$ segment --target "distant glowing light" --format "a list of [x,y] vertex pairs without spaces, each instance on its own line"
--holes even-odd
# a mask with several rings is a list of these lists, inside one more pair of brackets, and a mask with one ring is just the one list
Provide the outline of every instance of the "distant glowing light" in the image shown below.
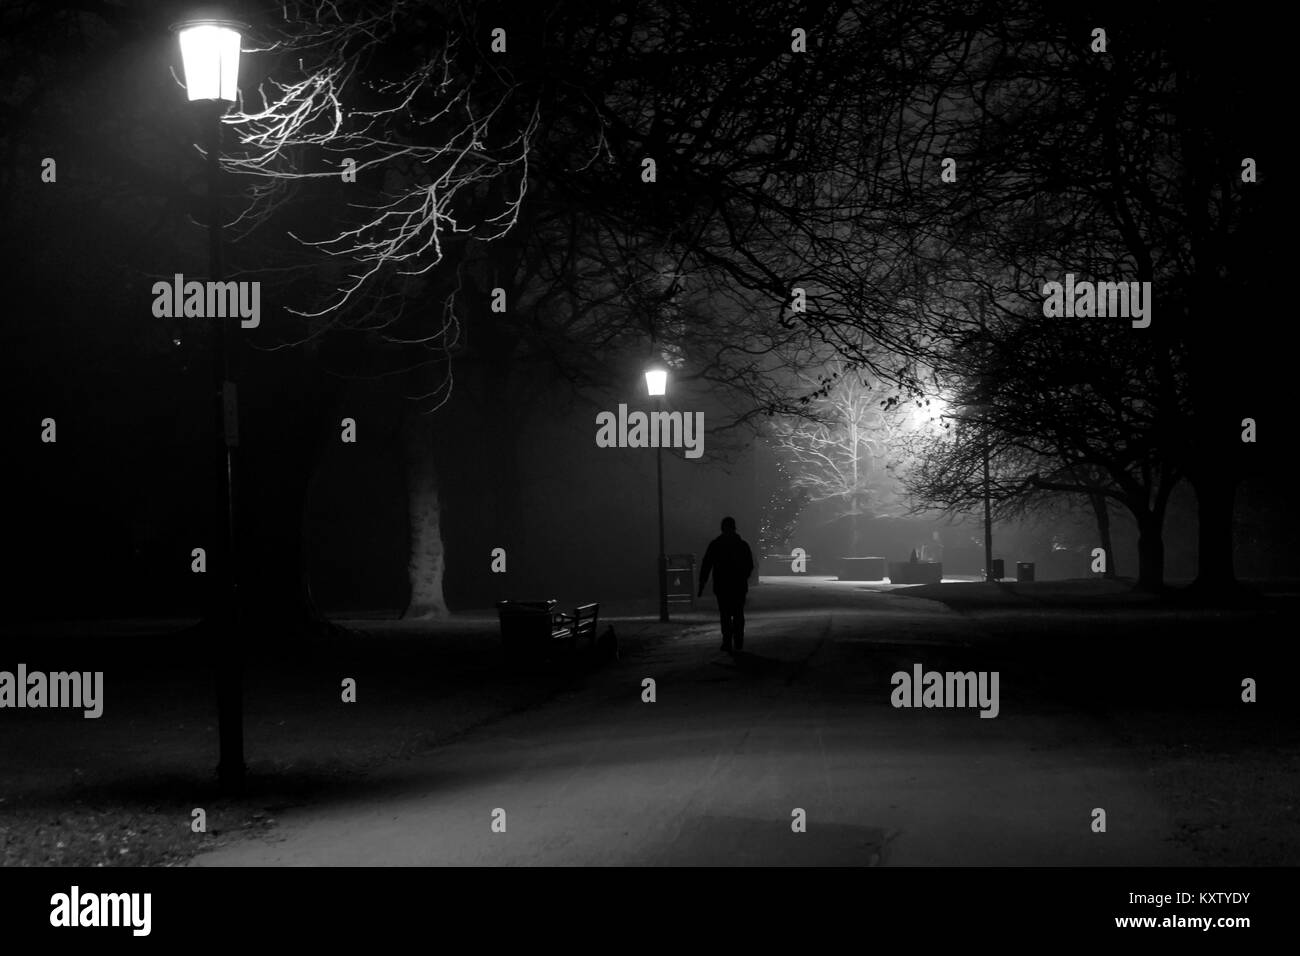
[[667,370],[660,368],[648,369],[645,373],[645,377],[649,396],[662,396],[666,394]]

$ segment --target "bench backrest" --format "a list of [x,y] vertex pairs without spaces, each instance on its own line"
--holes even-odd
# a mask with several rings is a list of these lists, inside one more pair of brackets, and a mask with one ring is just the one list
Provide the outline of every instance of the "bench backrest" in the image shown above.
[[598,626],[599,603],[591,603],[578,606],[570,613],[555,610],[556,601],[552,600],[545,602],[499,602],[498,606],[502,637],[507,644],[532,643],[538,638],[566,639],[576,641],[585,638],[594,642]]
[[599,603],[591,603],[575,608],[573,615],[573,625],[576,636],[583,636],[595,631],[598,625],[598,619]]

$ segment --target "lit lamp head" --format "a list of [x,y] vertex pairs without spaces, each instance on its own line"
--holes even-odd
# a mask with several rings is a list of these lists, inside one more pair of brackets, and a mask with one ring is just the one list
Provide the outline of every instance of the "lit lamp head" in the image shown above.
[[644,372],[649,396],[660,397],[666,395],[667,370],[661,366],[650,367]]
[[243,24],[228,20],[210,18],[187,20],[174,25],[172,29],[178,34],[181,48],[186,91],[190,101],[206,100],[232,103],[237,99],[239,63]]

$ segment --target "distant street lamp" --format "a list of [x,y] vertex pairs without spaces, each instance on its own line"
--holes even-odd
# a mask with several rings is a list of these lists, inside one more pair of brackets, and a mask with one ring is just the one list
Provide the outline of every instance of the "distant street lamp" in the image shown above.
[[990,466],[989,445],[986,431],[981,430],[982,475],[983,491],[985,566],[985,581],[991,583],[999,580],[994,569],[993,558],[990,479]]
[[[219,564],[220,599],[215,602],[222,631],[217,680],[219,736],[218,778],[223,791],[235,794],[242,789],[246,773],[243,744],[243,636],[238,587],[234,480],[238,425],[237,393],[231,366],[231,329],[237,314],[220,319],[208,318],[217,322],[217,347],[214,351],[214,374],[217,426],[223,442],[218,481],[219,506],[224,510],[226,530],[225,553]],[[223,219],[220,196],[221,117],[237,98],[238,71],[243,25],[229,20],[207,18],[184,21],[173,26],[180,43],[188,101],[201,104],[206,152],[210,281],[224,282]]]
[[[985,559],[985,583],[994,583],[1000,580],[995,573],[993,561],[990,477],[990,456],[988,431],[981,420],[981,443],[984,519]],[[981,297],[978,302],[978,321],[981,339],[987,334],[987,302]],[[978,405],[973,408],[981,413],[986,412],[986,406]]]
[[[985,582],[994,582],[998,580],[994,572],[993,558],[991,505],[990,468],[990,457],[989,444],[986,430],[981,429],[980,438],[982,474],[982,489],[984,524]],[[960,425],[972,421],[963,414],[941,413],[935,416],[940,419],[952,419]],[[967,407],[967,412],[981,412],[984,406],[972,405]]]
[[661,397],[666,394],[667,374],[667,370],[661,367],[652,367],[645,372],[648,394],[655,397]]
[[[658,513],[658,578],[659,618],[661,622],[669,622],[667,587],[667,561],[665,545],[662,464],[662,448],[660,442],[656,442],[656,458]],[[648,394],[656,399],[656,410],[662,411],[667,382],[667,370],[661,366],[655,365],[644,371]]]

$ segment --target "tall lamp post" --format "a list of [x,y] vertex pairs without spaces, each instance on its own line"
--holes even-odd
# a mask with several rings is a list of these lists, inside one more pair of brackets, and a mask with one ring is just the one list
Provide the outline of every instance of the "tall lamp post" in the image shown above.
[[[243,745],[243,636],[238,587],[234,484],[236,448],[238,441],[238,404],[231,359],[232,324],[238,315],[216,320],[213,376],[217,432],[221,439],[218,474],[218,496],[225,520],[224,551],[218,564],[218,596],[213,609],[219,623],[221,651],[217,663],[217,692],[220,756],[217,770],[220,787],[229,794],[241,791],[246,774]],[[224,281],[223,222],[220,193],[221,117],[237,97],[238,69],[243,25],[233,21],[209,18],[184,21],[172,27],[179,37],[188,100],[200,105],[206,156],[210,281]]]
[[[662,446],[657,441],[656,447],[657,498],[658,502],[658,580],[659,618],[661,622],[669,622],[667,587],[667,559],[665,549],[664,514],[662,464]],[[645,371],[648,394],[656,399],[656,410],[662,412],[667,380],[667,370],[661,366],[652,366]]]
[[[990,480],[990,454],[987,428],[981,427],[982,480],[983,484],[984,523],[986,583],[993,583],[999,580],[994,571],[993,561]],[[987,302],[981,297],[978,303],[978,322],[981,340],[987,334]],[[977,410],[981,412],[985,411],[985,407],[977,405]]]
[[[994,574],[993,559],[990,472],[990,453],[987,432],[982,429],[980,436],[982,475],[982,489],[984,524],[985,582],[994,582],[998,580]],[[939,418],[956,420],[959,426],[969,420],[958,415],[941,414]],[[968,406],[969,411],[981,411],[980,406]]]
[[991,583],[998,580],[994,570],[993,558],[990,481],[990,465],[989,446],[987,433],[982,431],[981,437],[984,527],[985,565],[986,572],[985,581]]

